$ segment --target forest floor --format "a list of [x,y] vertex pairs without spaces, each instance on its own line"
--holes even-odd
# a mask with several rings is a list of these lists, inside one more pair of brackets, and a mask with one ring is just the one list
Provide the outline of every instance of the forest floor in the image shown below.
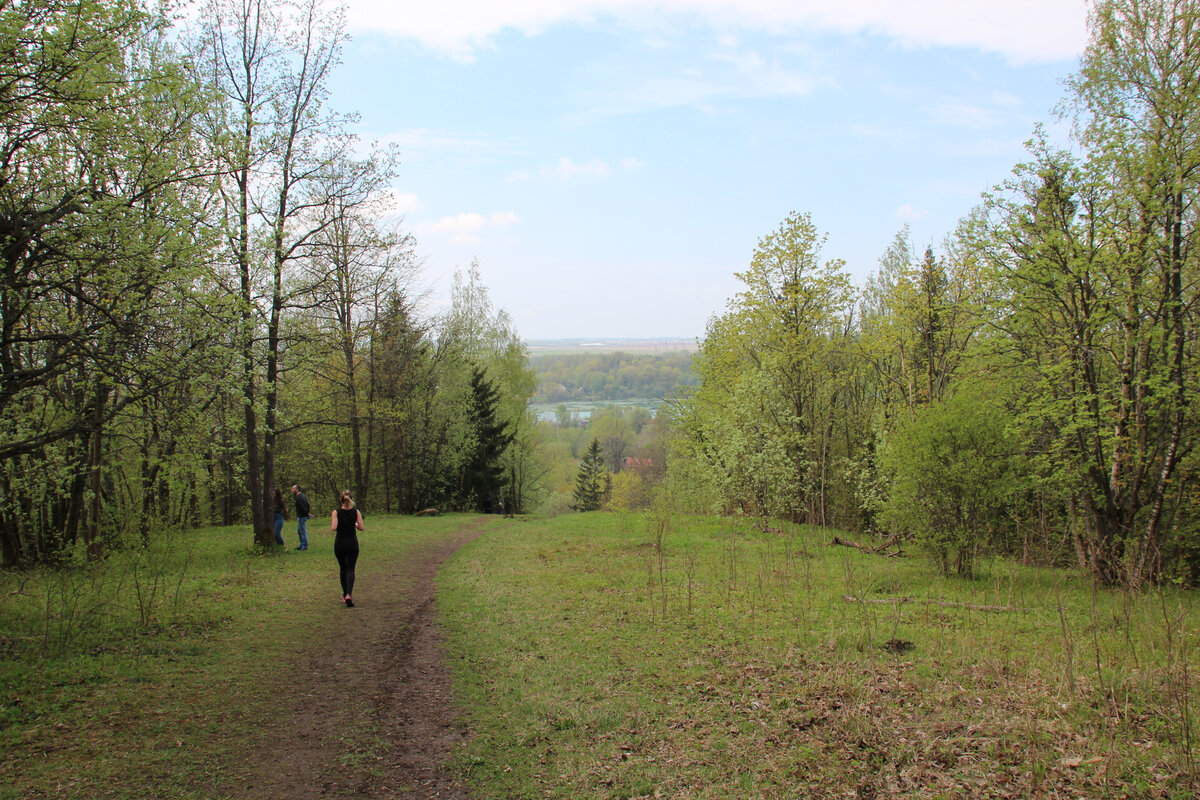
[[[470,794],[443,766],[468,733],[457,720],[451,699],[450,676],[442,658],[442,639],[435,612],[435,578],[440,564],[460,547],[478,537],[480,520],[473,520],[446,539],[418,550],[364,580],[361,571],[355,594],[355,607],[344,609],[344,622],[311,638],[311,647],[297,659],[295,680],[278,686],[276,710],[254,749],[247,752],[224,783],[228,787],[242,787],[240,797],[293,799],[312,798],[411,798],[417,800],[466,800]],[[396,586],[412,588],[397,593]]]

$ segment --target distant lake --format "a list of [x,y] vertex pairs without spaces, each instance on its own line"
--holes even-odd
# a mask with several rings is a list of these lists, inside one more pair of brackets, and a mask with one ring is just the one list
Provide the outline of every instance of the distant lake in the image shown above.
[[559,405],[565,406],[568,412],[572,413],[580,418],[588,419],[596,410],[611,406],[630,409],[635,408],[643,408],[649,411],[652,415],[656,415],[658,408],[665,402],[660,398],[635,398],[626,400],[610,401],[564,401],[560,403],[532,403],[527,406],[536,416],[538,420],[553,422],[557,417],[557,409]]

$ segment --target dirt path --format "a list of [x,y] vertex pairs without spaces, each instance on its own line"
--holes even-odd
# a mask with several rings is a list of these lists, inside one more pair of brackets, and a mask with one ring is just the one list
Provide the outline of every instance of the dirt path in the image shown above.
[[293,686],[280,687],[281,707],[260,739],[263,747],[245,755],[241,796],[248,798],[404,798],[408,800],[468,800],[470,794],[443,769],[446,758],[467,733],[456,724],[451,703],[449,673],[442,660],[441,637],[434,610],[435,578],[439,566],[453,552],[479,535],[477,523],[467,523],[450,537],[413,553],[411,558],[358,579],[354,609],[339,609],[328,631],[314,631],[312,646],[305,649]]

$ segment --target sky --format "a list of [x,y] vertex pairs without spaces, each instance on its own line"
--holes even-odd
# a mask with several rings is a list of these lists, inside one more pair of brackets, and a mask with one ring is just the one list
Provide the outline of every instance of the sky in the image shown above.
[[1086,0],[427,0],[348,0],[350,39],[331,85],[333,106],[358,112],[361,139],[396,144],[402,156],[394,191],[404,229],[415,235],[431,312],[445,306],[455,272],[476,262],[494,305],[505,310],[524,339],[703,337],[708,319],[725,311],[759,241],[794,211],[807,214],[827,236],[821,259],[840,259],[860,286],[906,223],[918,248],[937,247],[987,191],[1008,178],[1039,122],[1065,144],[1069,128],[1054,112],[1086,42]]

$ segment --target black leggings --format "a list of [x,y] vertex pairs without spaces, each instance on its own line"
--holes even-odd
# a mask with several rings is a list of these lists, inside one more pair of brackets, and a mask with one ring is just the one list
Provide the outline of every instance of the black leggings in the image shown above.
[[341,584],[343,595],[352,595],[355,576],[355,567],[359,552],[359,543],[356,535],[351,537],[335,538],[334,545],[334,553],[338,561]]

